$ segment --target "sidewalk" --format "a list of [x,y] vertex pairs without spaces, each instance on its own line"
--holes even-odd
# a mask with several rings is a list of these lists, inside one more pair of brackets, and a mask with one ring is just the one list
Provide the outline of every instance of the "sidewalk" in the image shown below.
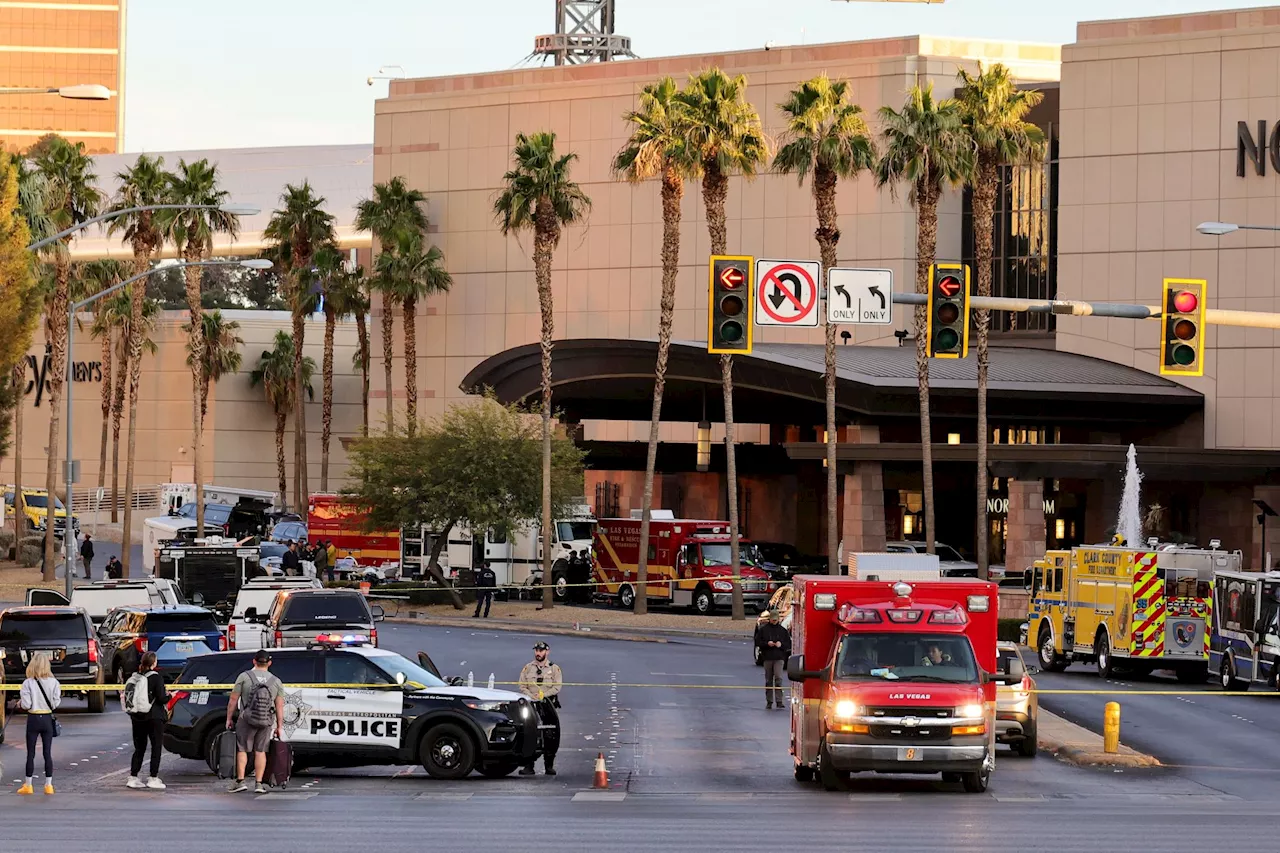
[[1104,753],[1102,736],[1041,708],[1039,714],[1037,733],[1040,748],[1069,763],[1081,766],[1142,767],[1157,767],[1161,764],[1156,757],[1141,753],[1121,743],[1117,754]]

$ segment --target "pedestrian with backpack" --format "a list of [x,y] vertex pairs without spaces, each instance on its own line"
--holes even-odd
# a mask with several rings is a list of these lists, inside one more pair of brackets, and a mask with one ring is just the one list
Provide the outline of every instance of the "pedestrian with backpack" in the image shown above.
[[[165,790],[165,786],[159,777],[163,731],[167,718],[167,703],[169,698],[162,675],[156,670],[157,658],[155,652],[147,652],[141,660],[138,671],[130,676],[121,693],[122,707],[131,719],[134,749],[127,787],[133,789]],[[144,784],[138,778],[149,742],[151,750],[148,781]]]
[[[252,751],[254,758],[255,793],[267,793],[263,780],[267,763],[267,751],[270,746],[273,730],[277,738],[283,739],[284,691],[281,681],[269,672],[271,657],[267,650],[261,648],[255,656],[253,669],[240,674],[234,684],[227,711],[226,728],[236,732],[237,749],[235,778],[227,789],[231,794],[247,790],[245,778],[248,755]],[[238,709],[239,717],[233,720]]]

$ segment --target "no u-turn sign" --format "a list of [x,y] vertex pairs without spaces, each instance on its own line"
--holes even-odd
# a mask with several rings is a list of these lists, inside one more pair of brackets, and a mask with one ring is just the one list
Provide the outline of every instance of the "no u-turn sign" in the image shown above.
[[818,291],[821,285],[821,266],[819,262],[798,260],[757,260],[756,265],[756,293],[757,309],[755,313],[756,324],[762,326],[816,327],[818,323]]

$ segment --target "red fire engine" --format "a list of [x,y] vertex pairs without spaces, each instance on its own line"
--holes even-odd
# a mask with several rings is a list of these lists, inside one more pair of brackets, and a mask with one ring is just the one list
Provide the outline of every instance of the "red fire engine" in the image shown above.
[[[676,519],[651,520],[648,545],[647,596],[652,603],[691,607],[699,613],[708,613],[731,604],[732,594],[729,525],[723,521]],[[635,599],[640,519],[600,519],[594,535],[593,573],[600,589],[617,599],[621,607],[630,608]],[[767,573],[752,564],[750,543],[744,539],[740,541],[740,570],[744,602],[760,606],[766,603],[771,590]]]
[[1004,663],[1014,671],[997,674],[998,587],[993,583],[958,579],[914,582],[862,581],[838,577],[800,576],[795,579],[796,597],[792,627],[793,653],[787,667],[792,686],[792,751],[797,781],[811,781],[816,774],[827,791],[847,788],[850,772],[871,771],[886,773],[941,773],[944,782],[962,782],[968,792],[984,792],[994,767],[996,682],[1023,678],[1020,660]]
[[362,510],[344,501],[341,496],[334,494],[313,494],[310,499],[307,523],[309,541],[313,543],[321,539],[332,541],[340,557],[352,557],[362,564],[400,560],[400,538],[398,532],[364,532],[365,515]]

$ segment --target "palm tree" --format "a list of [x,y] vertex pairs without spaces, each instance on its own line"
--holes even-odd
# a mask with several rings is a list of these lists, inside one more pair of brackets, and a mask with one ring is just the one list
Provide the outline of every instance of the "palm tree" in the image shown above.
[[[262,351],[257,366],[250,375],[251,387],[262,387],[275,416],[276,458],[279,490],[282,504],[287,504],[287,485],[284,446],[285,429],[289,412],[295,408],[293,397],[295,388],[295,354],[293,340],[284,330],[278,330],[275,335],[273,349]],[[303,386],[309,398],[314,396],[311,380],[315,370],[315,361],[307,357],[302,359]]]
[[[1024,119],[1030,110],[1043,100],[1043,93],[1035,90],[1019,91],[1004,64],[997,63],[984,71],[980,63],[976,77],[961,69],[958,76],[962,86],[958,98],[965,127],[976,150],[976,166],[971,181],[975,257],[979,297],[991,296],[994,206],[1002,166],[1038,160],[1043,157],[1045,142],[1044,132]],[[987,579],[989,575],[987,508],[990,475],[988,469],[987,389],[989,368],[989,310],[975,310],[977,338],[977,560],[980,579]]]
[[[113,387],[112,376],[114,340],[118,327],[118,318],[109,313],[109,300],[99,300],[94,306],[94,320],[90,333],[101,340],[101,404],[102,418],[98,480],[98,488],[104,488],[106,480],[108,441]],[[81,265],[80,274],[90,285],[89,290],[95,294],[121,281],[126,275],[124,265],[117,260],[103,259],[88,262]]]
[[[770,156],[769,143],[763,132],[757,110],[745,99],[746,77],[741,75],[731,78],[717,67],[694,76],[678,97],[687,113],[686,141],[698,159],[702,181],[702,192],[712,255],[724,255],[727,248],[727,225],[725,211],[729,176],[736,173],[752,178]],[[745,620],[740,581],[739,529],[735,441],[733,421],[732,356],[722,354],[721,361],[725,417],[726,474],[730,532],[730,557],[733,580],[732,619]]]
[[534,267],[541,314],[541,411],[543,430],[542,512],[541,530],[547,545],[543,550],[543,608],[548,609],[554,606],[552,578],[551,518],[551,361],[554,321],[551,282],[552,256],[565,227],[584,222],[592,203],[577,183],[570,180],[570,167],[577,158],[574,153],[560,154],[555,148],[555,132],[538,132],[531,135],[517,133],[513,153],[513,168],[504,173],[502,190],[494,201],[494,212],[503,235],[532,231],[534,235]]
[[[879,114],[883,128],[883,154],[876,167],[877,186],[888,186],[893,194],[901,181],[910,184],[910,198],[917,211],[917,248],[916,292],[927,295],[929,290],[928,274],[935,260],[938,201],[944,189],[966,180],[973,168],[973,148],[964,130],[960,106],[954,99],[934,100],[931,83],[924,87],[917,85],[911,89],[901,112],[887,106],[881,107]],[[927,553],[935,553],[934,506],[931,427],[929,403],[929,371],[926,335],[926,308],[918,305],[915,314],[916,357],[917,362],[923,472],[922,483]]]
[[[428,226],[427,217],[422,207],[428,199],[421,191],[409,188],[402,177],[397,176],[385,183],[374,185],[372,198],[363,200],[357,204],[356,228],[372,232],[381,246],[391,245],[399,233],[425,234]],[[382,286],[385,282],[377,276],[370,281],[371,286],[381,291],[382,314],[381,318],[385,384],[387,429],[392,431],[394,400],[392,381],[394,295],[392,290]]]
[[[837,247],[841,234],[837,222],[836,199],[838,180],[855,178],[862,170],[874,167],[876,151],[861,107],[848,101],[848,83],[842,80],[833,82],[824,74],[800,84],[779,107],[788,119],[783,145],[774,160],[774,171],[797,174],[801,184],[811,174],[811,184],[818,224],[815,234],[825,275],[838,263]],[[839,533],[837,526],[838,491],[836,456],[837,431],[835,419],[836,373],[836,326],[828,322],[825,328],[825,361],[827,464],[827,538],[829,575],[840,574]]]
[[[226,375],[237,373],[242,365],[242,355],[240,348],[245,342],[238,334],[240,327],[238,321],[225,319],[219,309],[214,309],[201,313],[204,364],[197,370],[203,384],[198,391],[200,404],[199,415],[202,426],[207,414],[207,403],[210,388]],[[194,338],[190,320],[184,326],[188,339],[186,364],[196,373],[195,350],[192,342]]]
[[313,263],[313,275],[323,294],[323,311],[325,320],[322,371],[322,422],[320,491],[328,492],[329,451],[331,436],[333,400],[333,359],[335,328],[338,316],[345,314],[338,302],[343,296],[339,282],[345,277],[345,260],[340,250],[334,246],[325,246],[316,251]]
[[[612,161],[614,172],[634,184],[659,177],[663,217],[662,265],[663,273],[659,320],[659,339],[654,378],[654,391],[642,502],[640,542],[648,541],[665,377],[671,340],[679,263],[681,208],[685,180],[697,174],[699,163],[687,140],[685,114],[675,79],[668,76],[641,89],[639,109],[626,113],[623,119],[630,124],[630,137]],[[642,592],[647,590],[647,548],[641,548],[638,555],[637,586]],[[647,594],[638,594],[633,608],[637,614],[647,613]]]
[[[109,298],[107,310],[120,330],[115,359],[119,364],[113,396],[111,413],[112,425],[112,524],[117,521],[120,490],[119,465],[120,438],[125,407],[127,384],[132,373],[131,355],[135,342],[133,320],[133,284]],[[160,311],[160,304],[155,299],[143,298],[142,323],[137,341],[139,357],[143,354],[154,355],[159,349],[152,336]],[[132,503],[131,497],[126,506],[126,510]]]
[[[62,398],[67,357],[66,341],[70,286],[70,258],[67,246],[72,238],[68,237],[51,245],[55,269],[55,285],[49,309],[52,357],[48,382],[50,394],[50,413],[46,477],[46,486],[50,505],[44,543],[44,581],[53,581],[55,572],[54,521],[52,505],[57,486],[58,434]],[[54,227],[60,231],[90,219],[96,214],[102,201],[102,193],[93,185],[96,179],[91,158],[85,154],[83,142],[73,145],[60,137],[53,137],[39,152],[34,160],[36,169],[42,173],[47,184],[46,211]],[[68,504],[67,532],[71,529],[70,508]]]
[[[172,175],[163,168],[163,158],[140,155],[132,166],[116,174],[120,183],[112,209],[121,210],[138,206],[166,203],[169,197]],[[154,211],[141,211],[120,216],[112,220],[108,228],[108,234],[122,233],[125,241],[130,244],[133,256],[133,274],[139,274],[149,269],[153,255],[163,244],[163,232]],[[137,405],[140,381],[142,341],[127,338],[127,356],[124,361],[130,368],[128,392],[129,422],[125,471],[125,487],[123,520],[124,538],[129,539],[132,521],[136,442]],[[145,287],[131,288],[132,299],[129,328],[136,330],[144,325]],[[129,577],[131,549],[122,547],[123,576]]]
[[403,312],[407,414],[407,428],[410,435],[414,434],[417,425],[416,342],[416,307],[419,300],[436,293],[447,292],[452,284],[452,278],[445,269],[443,253],[435,245],[425,249],[422,234],[407,231],[395,235],[392,243],[383,245],[375,266],[382,289],[401,304]]
[[[239,216],[216,209],[229,199],[229,194],[220,188],[217,167],[202,159],[189,163],[180,159],[177,173],[171,176],[170,192],[173,203],[194,206],[183,209],[161,211],[160,226],[163,233],[178,248],[184,261],[191,263],[205,259],[211,254],[214,233],[227,233],[234,239],[239,229]],[[198,266],[186,266],[184,270],[186,298],[190,317],[187,326],[193,394],[192,425],[193,432],[192,451],[196,509],[196,536],[203,536],[204,522],[203,425],[209,382],[203,371],[209,362],[204,355],[205,343],[201,296],[203,269]]]
[[308,496],[305,411],[303,398],[305,329],[306,319],[314,310],[316,302],[310,286],[312,279],[310,273],[315,252],[324,246],[336,243],[334,217],[323,209],[325,199],[316,195],[305,180],[300,186],[287,184],[281,198],[281,207],[274,211],[264,233],[264,238],[275,243],[292,318],[295,391],[292,400],[296,410],[294,427],[295,469],[294,492],[300,507]]
[[333,300],[335,313],[339,316],[354,315],[357,328],[358,345],[352,361],[353,367],[362,373],[362,435],[367,438],[369,425],[370,346],[368,325],[367,321],[370,304],[364,268],[357,266],[336,279],[328,298]]

